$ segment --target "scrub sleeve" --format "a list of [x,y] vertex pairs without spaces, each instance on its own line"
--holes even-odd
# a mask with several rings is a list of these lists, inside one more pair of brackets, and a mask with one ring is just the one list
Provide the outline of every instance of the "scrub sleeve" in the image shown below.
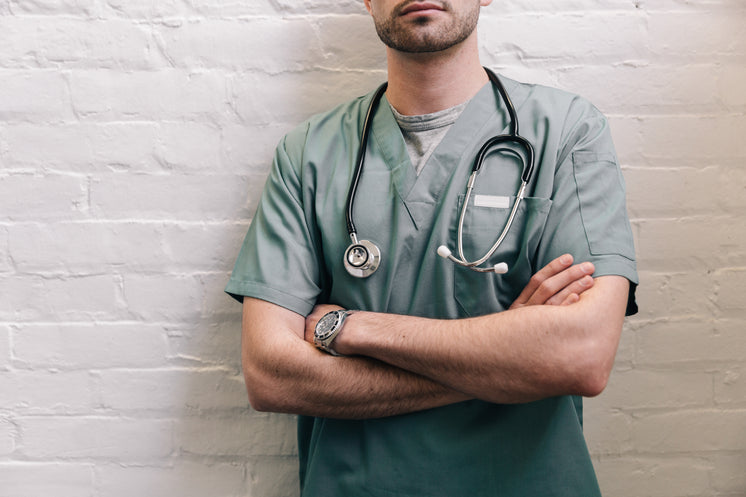
[[298,144],[304,142],[303,126],[284,138],[276,150],[274,161],[258,206],[225,291],[240,303],[244,296],[266,300],[304,316],[310,313],[321,291],[319,284],[322,265],[317,256],[319,243],[317,236],[309,227],[306,220],[301,192],[300,172],[296,165],[301,161],[289,159],[288,144]]
[[626,314],[631,315],[637,312],[635,293],[638,280],[635,260],[633,238],[627,213],[624,181],[616,156],[607,120],[597,109],[585,100],[575,98],[568,113],[566,137],[563,142],[567,145],[559,148],[550,197],[552,204],[538,248],[537,267],[541,267],[566,252],[572,253],[576,261],[589,261],[594,263],[596,269],[593,276],[617,275],[625,277],[631,282]]

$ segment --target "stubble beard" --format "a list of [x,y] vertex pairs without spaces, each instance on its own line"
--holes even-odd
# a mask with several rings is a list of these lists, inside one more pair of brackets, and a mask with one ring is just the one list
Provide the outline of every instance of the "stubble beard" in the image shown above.
[[433,19],[425,16],[409,21],[404,21],[399,16],[399,12],[412,0],[406,0],[393,9],[390,17],[383,19],[374,19],[375,28],[379,37],[384,44],[393,49],[407,53],[429,53],[442,51],[450,48],[466,40],[476,28],[479,15],[479,5],[477,4],[475,9],[462,13],[455,13],[448,1],[441,2],[446,12],[450,14],[449,22],[437,22]]

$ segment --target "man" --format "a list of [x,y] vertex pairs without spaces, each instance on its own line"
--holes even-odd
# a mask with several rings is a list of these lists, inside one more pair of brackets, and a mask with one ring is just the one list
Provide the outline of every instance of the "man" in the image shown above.
[[[600,494],[582,434],[581,397],[601,393],[610,374],[626,310],[634,313],[635,261],[621,178],[605,119],[586,101],[559,91],[501,79],[516,106],[523,136],[536,147],[536,169],[510,231],[486,265],[508,262],[507,274],[479,273],[436,256],[438,245],[452,245],[462,230],[464,255],[476,258],[488,250],[504,226],[510,209],[501,203],[515,194],[523,166],[515,154],[497,151],[488,155],[473,192],[483,200],[469,200],[462,228],[457,230],[465,186],[479,147],[492,136],[506,132],[511,123],[505,106],[480,63],[475,30],[479,11],[492,0],[409,1],[364,0],[379,35],[387,47],[388,85],[384,98],[372,110],[372,124],[354,210],[356,226],[382,248],[380,267],[364,280],[346,273],[342,259],[350,239],[345,229],[345,207],[370,94],[310,120],[286,136],[279,146],[265,191],[226,291],[243,302],[243,365],[250,401],[256,409],[299,414],[300,487],[303,496],[590,496]],[[338,309],[356,310],[334,324],[334,338],[314,337],[321,318]]]

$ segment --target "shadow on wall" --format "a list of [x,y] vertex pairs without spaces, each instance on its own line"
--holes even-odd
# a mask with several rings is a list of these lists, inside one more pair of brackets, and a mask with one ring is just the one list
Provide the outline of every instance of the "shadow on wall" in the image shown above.
[[[294,416],[258,413],[249,408],[240,367],[240,305],[222,292],[247,228],[247,217],[225,219],[211,247],[214,271],[199,276],[202,300],[199,322],[172,330],[168,337],[173,362],[184,369],[162,380],[170,385],[169,394],[180,406],[174,413],[174,464],[165,469],[120,468],[121,480],[109,479],[111,483],[138,482],[145,494],[160,486],[167,494],[225,496],[250,494],[265,497],[286,497],[298,494],[296,432]],[[249,173],[236,169],[249,199],[236,197],[236,205],[245,203],[248,216],[252,216],[277,143],[282,135],[310,116],[370,91],[385,79],[385,53],[361,4],[355,6],[358,15],[328,15],[309,18],[291,18],[273,22],[272,46],[255,52],[258,70],[236,73],[230,80],[230,102],[246,136],[232,135],[229,147],[240,149],[242,139],[254,143],[256,136],[264,137],[265,142],[238,155],[249,161]]]

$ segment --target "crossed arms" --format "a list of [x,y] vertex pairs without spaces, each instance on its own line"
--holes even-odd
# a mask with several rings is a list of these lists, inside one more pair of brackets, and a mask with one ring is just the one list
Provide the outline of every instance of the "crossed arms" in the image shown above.
[[440,320],[359,311],[349,316],[333,347],[345,357],[334,357],[318,350],[311,343],[316,321],[335,306],[319,306],[306,318],[274,304],[246,297],[243,306],[242,362],[250,403],[258,410],[337,418],[361,419],[403,414],[476,398],[494,403],[516,403],[569,394],[595,396],[604,389],[612,367],[622,328],[628,292],[628,280],[619,276],[606,276],[592,279],[593,267],[590,263],[572,265],[572,257],[562,255],[535,275],[508,311],[475,318],[455,320]]

